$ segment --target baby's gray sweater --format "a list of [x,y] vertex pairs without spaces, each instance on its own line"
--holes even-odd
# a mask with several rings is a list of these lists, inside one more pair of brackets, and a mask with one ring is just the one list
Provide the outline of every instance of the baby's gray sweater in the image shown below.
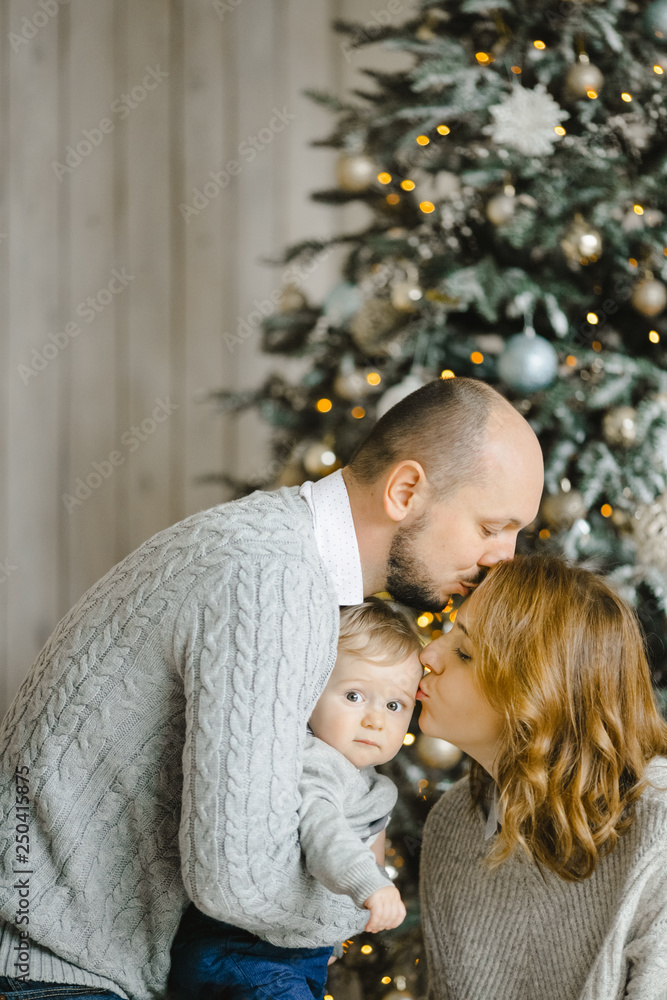
[[[425,826],[420,871],[423,924],[429,971],[429,1000],[663,1000],[667,997],[667,792],[648,787],[638,803],[635,821],[608,856],[601,859],[590,879],[574,883],[564,881],[548,870],[541,870],[518,852],[493,871],[482,863],[491,843],[484,838],[486,820],[479,808],[472,809],[468,780],[464,778],[442,797],[430,812]],[[658,757],[649,772],[656,786],[667,787],[667,761]]]
[[[306,723],[334,665],[339,621],[337,594],[317,550],[309,509],[295,488],[254,495],[198,514],[151,538],[98,582],[58,625],[21,688],[0,729],[0,920],[0,975],[18,976],[19,929],[30,932],[29,979],[105,987],[140,1000],[164,995],[171,942],[190,899],[206,914],[247,929],[280,946],[323,946],[362,930],[368,918],[347,896],[333,896],[304,870],[298,837],[299,782]],[[29,768],[29,864],[18,854],[15,768]],[[29,879],[29,894],[16,881]]]
[[299,835],[307,870],[332,892],[348,894],[361,909],[365,900],[376,890],[393,884],[383,869],[379,867],[371,850],[362,840],[371,836],[371,825],[391,812],[397,800],[397,789],[393,782],[370,766],[358,769],[339,752],[310,733],[306,738],[300,787],[301,798]]

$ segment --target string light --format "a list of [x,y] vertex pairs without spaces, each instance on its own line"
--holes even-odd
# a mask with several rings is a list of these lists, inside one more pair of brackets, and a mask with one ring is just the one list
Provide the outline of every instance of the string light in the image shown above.
[[415,189],[415,184],[412,180],[406,179],[400,183],[401,188],[406,191],[411,191]]
[[612,506],[608,504],[603,504],[600,510],[602,516],[606,518],[610,517],[613,511]]
[[473,351],[470,356],[470,360],[475,364],[480,364],[483,362],[484,358],[483,354],[478,351]]
[[628,263],[629,263],[631,267],[637,267],[638,265],[638,261],[634,258],[629,258]]
[[416,139],[416,141],[419,145],[424,146],[430,143],[430,139],[427,136],[423,135],[419,135]]
[[516,75],[518,75],[522,73],[521,67],[515,65],[511,67],[511,72]]
[[360,949],[362,954],[369,954],[373,951],[373,947],[369,944],[365,944]]
[[622,92],[621,95],[622,100],[628,103],[632,101],[632,96],[627,92]]
[[599,319],[596,313],[590,311],[587,315],[587,320],[589,324],[593,324],[595,325],[599,323]]
[[433,629],[431,632],[431,640],[434,640],[438,638],[443,634],[441,629]]
[[408,746],[413,745],[415,741],[415,737],[412,733],[407,733],[403,740],[403,745]]
[[649,339],[652,343],[660,343],[660,336],[658,332],[654,330],[651,330],[648,335]]
[[387,204],[394,205],[399,203],[400,199],[399,195],[395,193],[391,193],[386,198]]
[[602,351],[602,346],[601,342],[597,341],[593,341],[591,346],[594,351],[598,352]]
[[375,372],[369,372],[366,376],[366,380],[369,385],[377,385],[381,382],[381,377],[379,373]]
[[588,98],[592,100],[597,98],[598,97],[598,93],[594,90],[590,89],[591,90],[587,90],[586,95],[587,93]]
[[387,172],[382,172],[377,175],[377,179],[381,184],[385,185],[391,182],[393,176]]
[[560,136],[562,136],[566,134],[566,132],[565,128],[559,125],[554,127],[554,131]]
[[381,983],[385,985],[391,983],[391,977],[387,976],[383,976],[381,980]]
[[543,50],[546,48],[546,44],[543,41],[539,40],[535,40],[533,43],[534,47],[539,50]]
[[539,533],[539,538],[542,540],[546,540],[551,537],[550,536],[550,531],[547,529],[542,529]]
[[575,367],[577,363],[577,358],[573,355],[568,355],[566,358],[566,364],[571,367]]
[[422,201],[419,207],[423,213],[428,214],[432,213],[435,209],[435,206],[429,201]]
[[450,369],[446,369],[441,372],[440,377],[440,378],[445,379],[454,378],[455,376],[454,372]]
[[636,214],[640,216],[644,214],[644,210],[642,206],[638,204],[634,204],[636,205],[633,205],[633,209]]
[[433,619],[433,615],[429,612],[425,612],[417,618],[417,623],[420,627],[424,627],[432,623]]
[[489,54],[484,52],[476,52],[475,56],[477,60],[481,65],[485,65],[491,62],[491,58]]
[[442,124],[437,127],[436,131],[442,135],[446,135],[450,134],[450,128],[446,125]]
[[362,419],[365,415],[365,411],[363,407],[359,406],[355,406],[351,411],[352,416],[356,419]]
[[664,71],[662,67],[661,66],[657,64],[653,66],[653,71],[658,75],[663,75]]
[[332,401],[326,398],[322,398],[316,402],[316,407],[319,412],[324,413],[329,412],[332,408]]

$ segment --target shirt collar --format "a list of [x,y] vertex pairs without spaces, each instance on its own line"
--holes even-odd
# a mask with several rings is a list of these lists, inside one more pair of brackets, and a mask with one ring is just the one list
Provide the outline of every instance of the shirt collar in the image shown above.
[[341,469],[315,482],[307,481],[300,487],[300,494],[310,508],[318,551],[333,581],[337,593],[339,605],[362,604],[364,595],[360,556],[348,494]]
[[490,839],[501,828],[500,817],[500,805],[498,793],[498,787],[494,781],[491,790],[487,798],[488,814],[485,829],[485,840]]

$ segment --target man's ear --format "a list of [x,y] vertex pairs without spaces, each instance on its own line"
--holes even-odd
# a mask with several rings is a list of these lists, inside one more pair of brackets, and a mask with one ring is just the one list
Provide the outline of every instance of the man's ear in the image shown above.
[[383,503],[384,511],[390,519],[396,522],[400,522],[410,515],[419,516],[425,508],[428,494],[430,489],[424,470],[419,462],[412,460],[405,460],[400,462],[391,469],[386,480],[383,493]]

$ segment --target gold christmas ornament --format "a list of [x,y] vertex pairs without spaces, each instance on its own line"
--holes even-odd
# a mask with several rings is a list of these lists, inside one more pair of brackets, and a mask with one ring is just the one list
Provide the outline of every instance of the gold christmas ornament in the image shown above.
[[322,476],[334,471],[338,466],[337,458],[329,443],[322,441],[318,441],[308,446],[304,454],[303,461],[303,465],[307,473],[311,475]]
[[369,189],[377,175],[377,167],[370,158],[364,154],[356,154],[342,153],[339,158],[337,164],[337,178],[339,186],[348,192],[362,192]]
[[438,738],[420,734],[417,739],[416,745],[418,754],[423,763],[430,767],[446,770],[450,769],[457,765],[463,756],[460,749],[447,741]]
[[486,206],[486,214],[488,219],[496,226],[500,226],[510,221],[514,214],[516,206],[516,198],[512,195],[502,193],[494,196],[489,201]]
[[388,299],[371,298],[365,301],[350,323],[350,332],[355,343],[360,350],[369,355],[382,355],[391,353],[388,347],[388,341],[391,336],[403,322],[404,316]]
[[598,95],[604,84],[604,76],[598,67],[590,63],[587,56],[582,55],[577,63],[570,68],[565,79],[565,96],[570,100],[578,100],[593,95]]
[[281,292],[278,302],[278,308],[281,313],[303,310],[308,304],[306,297],[296,285],[290,284],[285,286]]
[[561,247],[566,257],[571,264],[580,264],[581,260],[596,260],[602,254],[602,238],[600,232],[586,221],[582,215],[577,212],[572,223],[565,233],[560,242]]
[[636,443],[637,435],[637,412],[632,406],[620,406],[608,411],[603,418],[603,433],[608,443],[625,447],[630,447]]
[[647,277],[639,282],[634,289],[631,300],[633,307],[644,316],[652,317],[661,313],[667,304],[667,287],[660,281],[651,277]]
[[545,496],[542,502],[540,513],[548,527],[553,530],[567,530],[578,520],[585,517],[587,513],[587,508],[580,493],[574,489],[567,492],[561,491],[557,494]]
[[408,313],[416,311],[419,303],[423,296],[422,289],[415,280],[409,279],[398,283],[392,288],[391,295],[391,301],[394,307],[401,312]]

